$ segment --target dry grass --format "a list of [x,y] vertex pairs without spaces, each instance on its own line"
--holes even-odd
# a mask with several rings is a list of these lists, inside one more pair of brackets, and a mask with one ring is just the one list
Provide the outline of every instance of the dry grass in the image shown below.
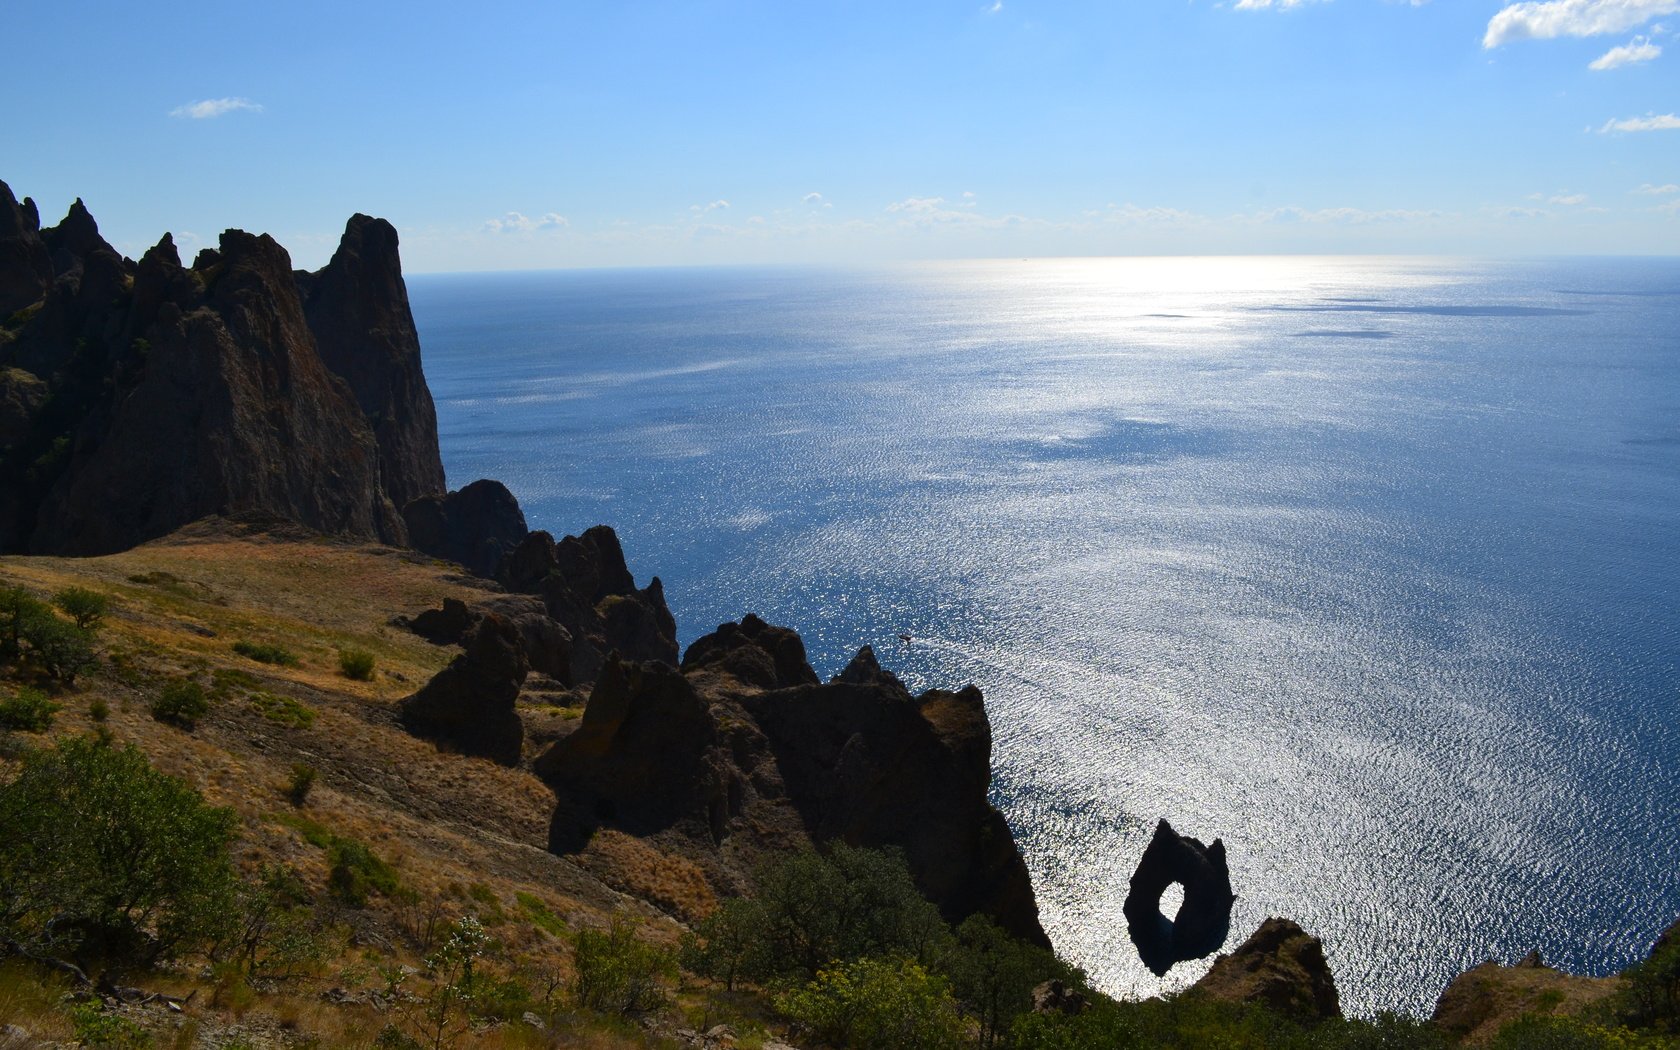
[[[114,598],[99,639],[100,669],[54,699],[63,704],[50,736],[91,733],[96,699],[108,707],[103,729],[144,751],[155,765],[196,785],[213,804],[231,807],[241,821],[235,861],[250,875],[273,863],[292,867],[310,886],[325,886],[327,853],[305,835],[310,823],[365,844],[396,870],[409,901],[373,897],[365,911],[345,911],[341,921],[356,943],[325,962],[319,980],[252,992],[212,1009],[204,989],[185,1015],[156,1016],[155,1046],[222,1045],[236,1038],[258,1047],[317,1041],[320,1046],[369,1046],[392,1017],[370,1007],[323,1001],[322,988],[379,986],[373,962],[424,967],[414,929],[468,914],[501,914],[494,929],[504,966],[562,975],[569,973],[570,942],[542,929],[516,901],[524,893],[569,927],[603,924],[613,911],[629,909],[657,939],[673,941],[680,930],[655,908],[623,896],[624,890],[680,916],[703,914],[713,903],[698,868],[624,836],[608,836],[589,858],[561,859],[545,850],[554,795],[528,771],[445,753],[399,729],[390,708],[447,664],[457,650],[430,645],[388,620],[436,606],[447,596],[473,602],[484,592],[450,567],[390,549],[300,536],[262,535],[211,522],[119,555],[93,559],[0,557],[0,586],[21,585],[44,598],[68,586],[88,587]],[[661,1044],[636,1030],[587,1016],[545,1032],[518,1023],[471,1033],[454,1045],[480,1047],[567,1046],[613,1048]],[[17,1023],[39,1038],[66,1042],[73,1036],[56,988],[26,968],[0,967],[0,1024]],[[192,676],[212,695],[210,712],[189,732],[151,718],[149,705],[164,681]],[[299,658],[296,667],[258,663],[232,652],[238,640],[283,645]],[[351,647],[374,653],[377,671],[369,682],[341,675],[337,653]],[[295,808],[285,796],[293,764],[303,762],[320,772],[306,803]],[[286,711],[308,708],[314,719],[274,718],[252,694],[272,694]],[[197,977],[154,975],[147,987],[191,991]],[[543,721],[575,721],[574,711],[529,711]]]

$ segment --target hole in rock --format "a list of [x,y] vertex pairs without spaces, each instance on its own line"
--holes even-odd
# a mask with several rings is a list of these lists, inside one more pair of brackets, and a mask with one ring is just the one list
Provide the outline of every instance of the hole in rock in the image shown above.
[[1177,882],[1173,882],[1166,887],[1161,896],[1159,904],[1160,913],[1169,920],[1175,920],[1184,900],[1185,892],[1184,884]]

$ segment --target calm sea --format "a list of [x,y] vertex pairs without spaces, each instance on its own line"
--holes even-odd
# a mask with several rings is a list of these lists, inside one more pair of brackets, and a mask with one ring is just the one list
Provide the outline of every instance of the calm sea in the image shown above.
[[1427,1011],[1449,976],[1488,957],[1511,962],[1533,948],[1563,967],[1598,974],[1634,961],[1680,908],[1680,259],[1492,263],[1425,259],[1014,260],[859,270],[644,270],[413,277],[410,282],[451,485],[495,476],[516,492],[533,527],[571,533],[601,521],[617,527],[638,577],[662,576],[684,643],[750,610],[801,631],[819,674],[832,675],[865,642],[915,688],[976,682],[986,693],[996,737],[995,798],[1022,839],[1047,929],[1062,952],[1115,994],[1146,995],[1193,981],[1206,962],[1155,979],[1137,959],[1120,912],[1129,876],[1157,819],[1228,846],[1238,896],[1231,946],[1269,915],[1289,915],[1323,938],[1348,1009]]

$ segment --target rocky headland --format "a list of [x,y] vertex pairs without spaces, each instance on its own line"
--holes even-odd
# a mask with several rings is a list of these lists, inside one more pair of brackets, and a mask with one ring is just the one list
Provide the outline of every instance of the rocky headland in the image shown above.
[[[93,587],[118,602],[86,694],[99,702],[59,716],[66,726],[127,739],[237,814],[249,865],[282,863],[328,883],[352,831],[403,858],[406,892],[341,920],[364,951],[421,941],[420,901],[499,924],[514,904],[531,926],[512,939],[567,973],[561,932],[632,913],[667,945],[725,912],[719,902],[752,897],[777,860],[837,845],[888,850],[947,924],[984,916],[1011,943],[1048,949],[1028,871],[1007,820],[990,802],[992,727],[976,686],[913,693],[865,646],[827,682],[810,665],[799,633],[749,612],[682,647],[658,577],[638,586],[616,534],[603,524],[563,538],[530,528],[513,493],[491,479],[448,490],[392,225],[356,214],[328,265],[302,273],[273,239],[232,229],[185,266],[168,234],[135,263],[108,245],[80,200],[57,226],[42,228],[36,205],[0,182],[0,556],[0,585],[23,595]],[[1537,1015],[1600,1024],[1680,954],[1667,940],[1630,976],[1574,977],[1528,961],[1475,967],[1445,989],[1432,1022],[1404,1030],[1438,1042],[1383,1042],[1383,1046],[1486,1044]],[[1269,919],[1164,1009],[1186,1030],[1211,1023],[1198,1009],[1257,1010],[1298,1032],[1344,1032],[1339,998],[1321,941],[1286,918]],[[1135,874],[1124,914],[1147,962],[1159,972],[1224,947],[1234,892],[1223,845],[1178,835],[1163,819]],[[1065,972],[1021,1000],[1015,1046],[1119,1046],[1113,1005]],[[144,710],[163,683],[202,682],[216,699],[193,731]],[[292,807],[322,779],[307,818],[263,795],[290,767]],[[359,645],[380,669],[363,679],[332,668]],[[253,636],[287,657],[253,665],[236,645]],[[401,1003],[393,983],[387,996],[333,989],[376,1012]],[[1165,888],[1183,884],[1186,904],[1170,920],[1158,910]],[[685,1046],[728,1046],[735,1037],[683,1029]],[[977,1014],[968,1020],[994,1046],[1001,1030]],[[268,1045],[305,1045],[280,1033]]]

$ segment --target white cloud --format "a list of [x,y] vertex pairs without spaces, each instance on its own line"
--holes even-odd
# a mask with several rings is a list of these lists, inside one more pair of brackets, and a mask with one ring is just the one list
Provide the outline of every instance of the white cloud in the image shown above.
[[1566,36],[1585,37],[1621,32],[1638,27],[1658,16],[1680,11],[1680,0],[1530,0],[1506,6],[1494,15],[1488,24],[1482,45],[1490,49],[1515,40],[1528,39],[1549,39]]
[[1586,194],[1564,194],[1554,195],[1548,198],[1548,203],[1555,205],[1574,206],[1584,204],[1588,199]]
[[995,1],[983,9],[985,12],[991,14],[999,13],[1003,8],[1003,0],[993,0]]
[[569,227],[569,221],[565,216],[552,212],[546,213],[538,218],[533,219],[517,211],[510,211],[500,218],[487,220],[482,227],[486,231],[498,233],[526,233],[539,230],[549,230]]
[[1607,121],[1598,131],[1602,134],[1613,132],[1642,132],[1664,130],[1680,130],[1680,117],[1673,114],[1664,114]]
[[1267,9],[1275,7],[1279,9],[1288,9],[1296,7],[1312,0],[1238,0],[1234,7],[1239,10],[1256,10]]
[[823,195],[819,192],[813,191],[805,195],[802,199],[803,203],[814,206],[821,204],[823,201]]
[[901,212],[913,214],[933,214],[939,211],[946,202],[943,197],[923,198],[911,198],[888,204],[885,210],[889,212]]
[[1622,66],[1651,61],[1660,56],[1663,48],[1650,42],[1648,37],[1636,37],[1627,44],[1613,48],[1588,65],[1590,69],[1596,71],[1607,71]]
[[1661,196],[1680,193],[1680,184],[1672,184],[1657,185],[1645,183],[1636,192],[1645,195]]
[[191,102],[177,107],[169,112],[170,117],[181,119],[210,119],[232,112],[243,110],[255,112],[263,112],[263,106],[248,99],[239,97],[227,97]]

